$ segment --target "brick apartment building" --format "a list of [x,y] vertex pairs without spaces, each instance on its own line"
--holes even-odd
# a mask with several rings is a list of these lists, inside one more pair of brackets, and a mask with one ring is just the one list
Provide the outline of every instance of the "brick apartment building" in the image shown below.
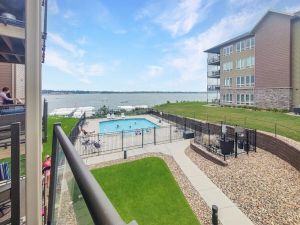
[[207,64],[208,64],[207,77],[208,82],[207,91],[219,92],[220,104],[225,105],[251,105],[263,108],[291,109],[300,105],[300,11],[294,14],[290,14],[268,11],[254,27],[251,31],[236,37],[223,43],[213,47],[205,51],[208,55]]

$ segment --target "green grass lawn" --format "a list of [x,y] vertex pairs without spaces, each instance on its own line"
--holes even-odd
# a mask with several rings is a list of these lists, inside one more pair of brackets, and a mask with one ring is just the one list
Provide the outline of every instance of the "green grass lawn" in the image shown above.
[[193,213],[179,187],[164,161],[162,159],[153,157],[143,159],[113,166],[92,170],[92,173],[104,190],[110,200],[126,223],[128,223],[133,220],[136,220],[139,225],[189,225],[200,224]]
[[51,155],[52,149],[52,144],[53,128],[53,124],[58,122],[62,122],[61,123],[62,128],[67,135],[71,132],[72,129],[78,121],[78,119],[76,118],[69,118],[54,116],[49,116],[48,119],[48,138],[47,142],[43,144],[43,158],[44,158],[46,154]]
[[[48,138],[47,142],[43,144],[43,154],[42,152],[43,159],[44,161],[44,157],[48,154],[51,155],[52,149],[52,142],[53,128],[53,124],[57,122],[61,122],[63,130],[64,130],[67,135],[68,135],[77,122],[79,120],[75,118],[70,118],[58,117],[50,116],[48,119]],[[20,156],[20,173],[21,175],[25,175],[25,169],[26,155],[24,154]],[[9,156],[8,158],[0,159],[0,163],[4,162],[8,162],[9,164],[9,168],[11,168],[11,160]]]
[[286,113],[267,111],[256,111],[249,109],[241,108],[221,107],[209,106],[205,103],[197,102],[182,102],[178,103],[172,103],[160,105],[155,107],[157,110],[178,115],[186,117],[194,118],[202,120],[220,123],[220,121],[226,122],[228,124],[233,125],[237,125],[241,126],[274,133],[275,131],[275,122],[276,124],[276,133],[290,138],[295,140],[300,141],[300,117],[293,116],[285,114]]

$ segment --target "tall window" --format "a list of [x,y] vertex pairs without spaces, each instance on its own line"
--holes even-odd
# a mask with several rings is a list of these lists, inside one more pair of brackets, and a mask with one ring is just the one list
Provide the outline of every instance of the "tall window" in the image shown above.
[[241,79],[240,86],[244,86],[245,84],[245,79],[242,75]]
[[255,84],[255,78],[253,74],[251,77],[251,86],[254,86]]
[[250,38],[250,48],[254,48],[255,46],[255,37],[251,37],[253,38]]
[[226,62],[228,63],[223,63],[223,71],[229,71],[233,69],[233,63],[231,62]]
[[251,94],[250,97],[250,105],[253,105],[254,103],[254,94]]
[[250,76],[246,76],[246,86],[250,86],[251,85],[250,82]]
[[239,101],[241,101],[241,97],[240,94],[237,94],[237,104],[238,104],[242,103]]
[[236,52],[241,52],[241,42],[237,42],[236,45]]
[[241,94],[241,104],[244,104],[245,102],[245,95],[243,94]]
[[226,55],[224,56],[232,54],[233,50],[233,45],[229,45],[231,46],[227,46],[223,48],[223,55]]
[[236,83],[237,87],[240,87],[241,85],[241,77],[237,77],[236,79]]

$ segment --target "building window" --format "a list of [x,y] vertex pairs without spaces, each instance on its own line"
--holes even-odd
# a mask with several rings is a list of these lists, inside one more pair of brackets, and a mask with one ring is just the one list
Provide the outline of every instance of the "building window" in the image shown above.
[[223,95],[223,102],[226,103],[232,103],[232,101],[233,95],[230,93],[226,93],[228,94]]
[[246,76],[246,86],[250,86],[250,76]]
[[233,69],[233,63],[231,62],[226,62],[228,63],[223,63],[223,71],[229,71]]
[[241,94],[241,104],[244,104],[245,102],[245,95],[243,94]]
[[240,86],[244,86],[245,84],[245,78],[242,76],[240,79]]
[[254,86],[255,84],[255,78],[253,74],[251,77],[251,86]]
[[251,49],[255,47],[255,37],[251,37],[253,38],[250,38],[250,47]]
[[242,103],[239,101],[241,101],[241,97],[240,94],[237,94],[237,104],[238,104]]
[[241,42],[237,42],[239,43],[236,43],[236,52],[241,52]]
[[249,94],[247,94],[245,95],[246,99],[246,103],[248,106],[250,102],[250,98]]
[[254,105],[254,94],[251,94],[250,97],[250,105]]
[[236,86],[239,87],[240,87],[241,83],[240,82],[240,77],[237,77],[236,80]]
[[230,76],[229,78],[225,78],[224,82],[224,86],[228,87],[232,86],[232,79]]
[[233,45],[229,45],[231,46],[227,46],[223,48],[223,55],[226,55],[224,56],[232,54],[233,50]]
[[236,52],[240,52],[247,49],[251,49],[255,47],[255,39],[256,38],[253,37],[237,42],[235,46],[236,48]]

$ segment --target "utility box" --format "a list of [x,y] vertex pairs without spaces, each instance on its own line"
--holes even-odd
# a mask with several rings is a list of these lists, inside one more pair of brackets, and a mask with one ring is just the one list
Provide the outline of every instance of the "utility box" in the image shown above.
[[192,131],[184,131],[183,134],[183,138],[185,139],[189,139],[194,138],[194,132]]

